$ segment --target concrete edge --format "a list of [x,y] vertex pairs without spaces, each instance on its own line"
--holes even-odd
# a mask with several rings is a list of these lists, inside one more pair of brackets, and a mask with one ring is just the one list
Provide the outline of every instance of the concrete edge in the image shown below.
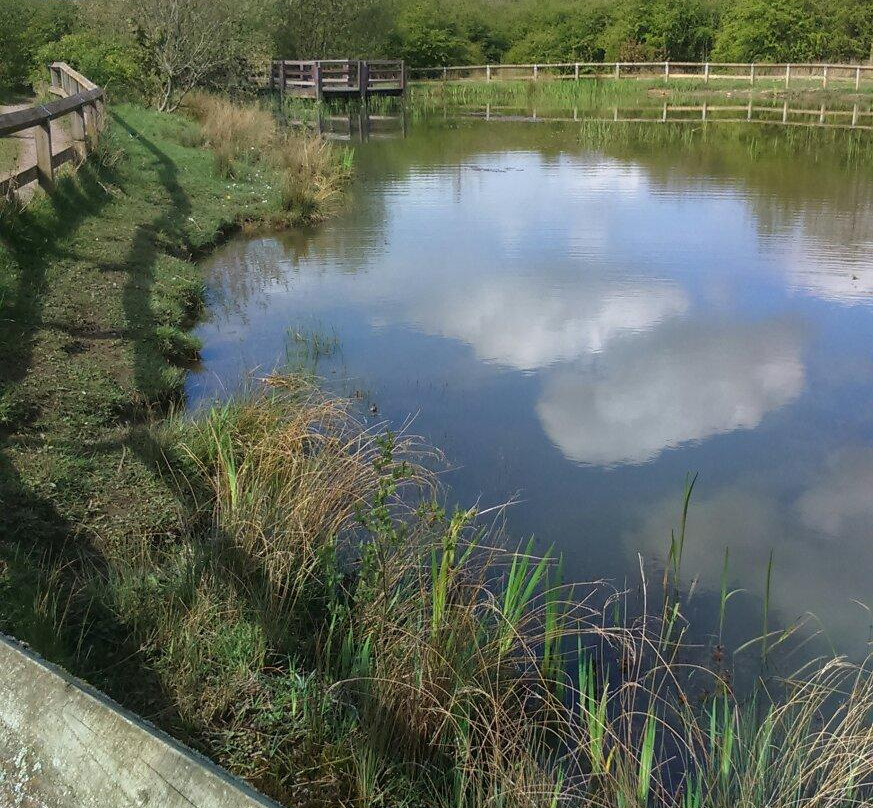
[[[21,799],[16,804],[49,808],[120,808],[124,806],[207,808],[277,808],[281,807],[195,750],[189,748],[59,666],[49,662],[13,638],[0,634],[0,803],[5,790]],[[73,728],[73,723],[85,729],[83,738]]]

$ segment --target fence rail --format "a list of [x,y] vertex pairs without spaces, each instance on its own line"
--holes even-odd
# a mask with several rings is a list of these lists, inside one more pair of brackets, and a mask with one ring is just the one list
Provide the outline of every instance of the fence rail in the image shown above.
[[[105,121],[104,106],[105,91],[65,63],[57,62],[49,65],[51,94],[61,96],[59,100],[17,111],[0,114],[0,137],[6,137],[28,129],[34,129],[35,163],[25,167],[0,182],[0,198],[36,180],[47,192],[53,189],[56,169],[67,162],[84,160],[96,146]],[[56,153],[53,148],[51,122],[69,116],[72,144]]]
[[419,80],[474,81],[538,80],[542,78],[581,80],[592,78],[642,78],[663,77],[666,82],[672,79],[701,79],[706,83],[712,80],[727,79],[748,81],[751,86],[761,80],[777,80],[789,87],[792,81],[805,83],[816,82],[827,88],[831,82],[840,81],[852,83],[857,91],[867,81],[873,81],[873,65],[814,63],[737,63],[715,62],[668,62],[579,62],[524,64],[499,64],[411,68],[408,72],[410,78]]
[[707,121],[715,123],[737,123],[741,122],[802,127],[808,127],[873,130],[873,111],[863,110],[857,103],[850,109],[828,108],[825,104],[817,108],[792,107],[786,102],[778,106],[757,105],[751,102],[744,104],[714,104],[706,103],[694,105],[665,103],[660,107],[639,108],[614,106],[605,110],[579,112],[578,108],[540,114],[535,109],[530,113],[520,113],[516,107],[487,104],[480,108],[468,111],[469,115],[489,121],[541,122],[581,122],[684,123]]

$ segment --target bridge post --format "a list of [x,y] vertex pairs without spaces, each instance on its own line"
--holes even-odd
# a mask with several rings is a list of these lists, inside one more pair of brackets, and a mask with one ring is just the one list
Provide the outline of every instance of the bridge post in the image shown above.
[[314,66],[315,98],[318,102],[322,101],[323,95],[323,83],[322,66],[320,61],[315,61]]
[[369,63],[361,60],[359,70],[359,89],[362,100],[366,101],[368,94],[369,86]]
[[50,122],[45,121],[34,128],[35,138],[38,183],[46,192],[50,192],[54,187],[54,174],[52,160],[52,142]]

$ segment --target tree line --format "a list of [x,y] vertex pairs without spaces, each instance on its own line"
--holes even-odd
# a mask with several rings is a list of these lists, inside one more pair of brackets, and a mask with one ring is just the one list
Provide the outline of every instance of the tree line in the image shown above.
[[272,57],[323,58],[402,57],[413,67],[449,64],[667,60],[682,61],[873,61],[873,0],[0,0],[0,90],[21,89],[53,58],[68,61],[96,81],[120,91],[146,96],[164,110],[173,108],[191,87],[239,79]]

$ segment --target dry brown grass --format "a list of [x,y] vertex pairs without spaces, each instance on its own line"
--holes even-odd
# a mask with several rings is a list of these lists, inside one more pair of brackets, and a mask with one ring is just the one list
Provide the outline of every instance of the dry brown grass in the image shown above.
[[255,103],[239,104],[218,96],[202,92],[194,92],[185,101],[185,111],[200,125],[202,141],[216,153],[216,172],[223,177],[234,177],[246,164],[265,162],[279,173],[281,187],[281,205],[291,224],[310,223],[323,219],[335,208],[351,175],[352,161],[351,151],[337,148],[321,138],[307,133],[293,133],[280,130],[272,114]]

